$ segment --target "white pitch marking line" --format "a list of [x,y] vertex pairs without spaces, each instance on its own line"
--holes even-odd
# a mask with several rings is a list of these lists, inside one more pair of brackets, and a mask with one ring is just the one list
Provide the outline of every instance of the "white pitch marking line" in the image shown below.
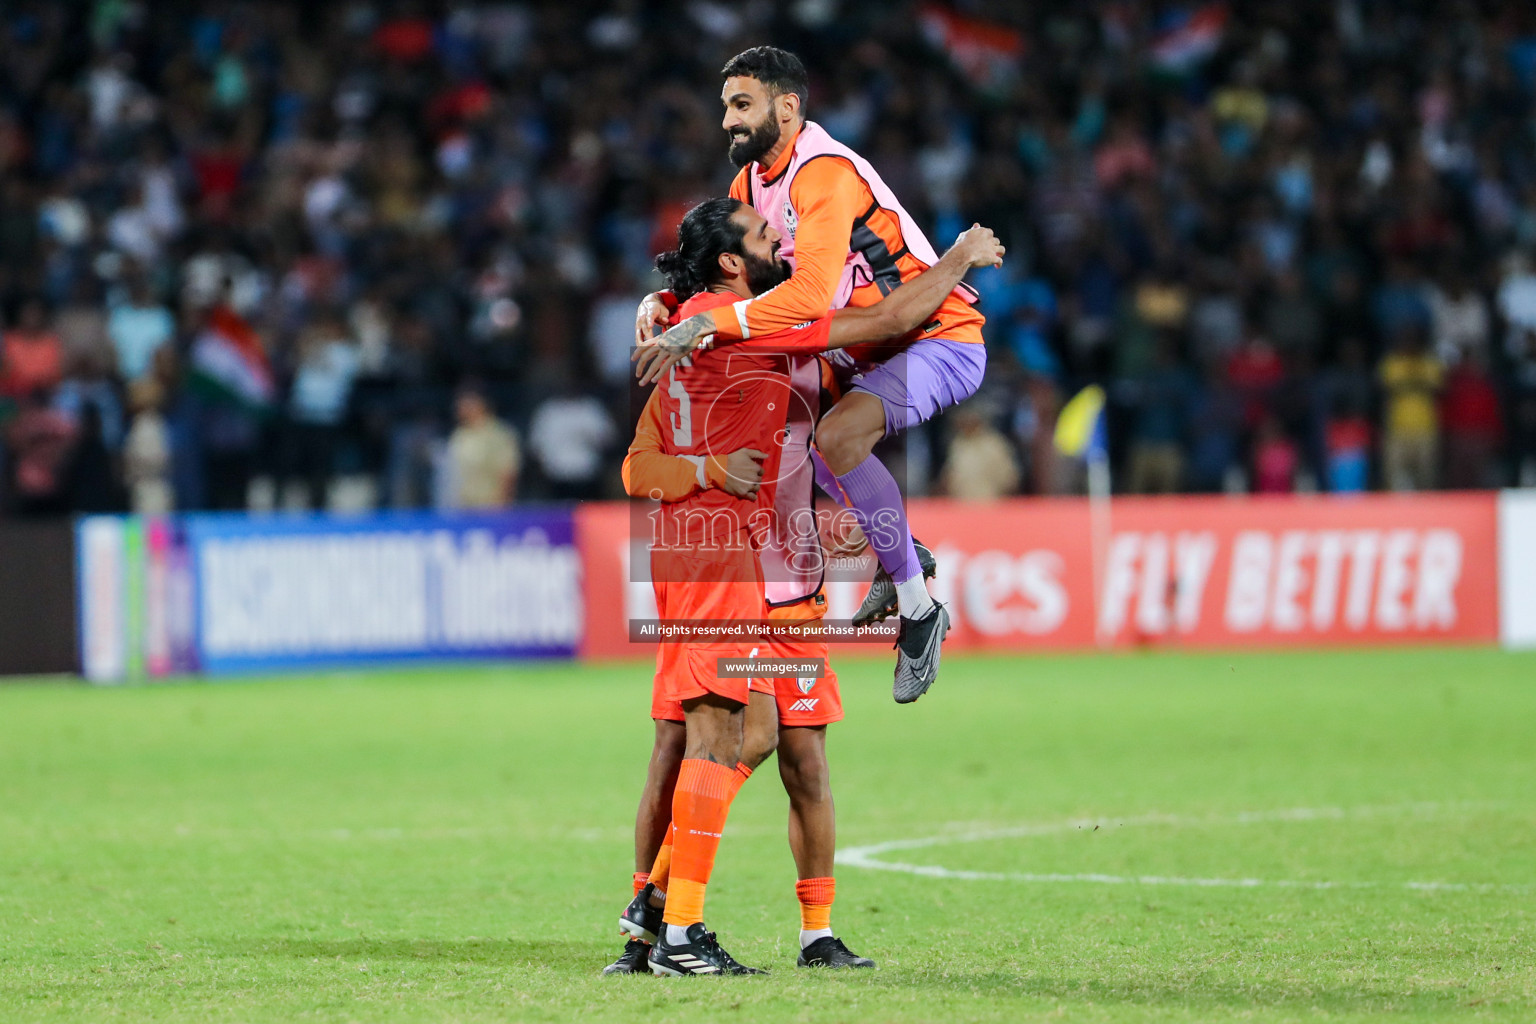
[[837,852],[835,862],[840,865],[944,879],[1049,883],[1125,884],[1247,888],[1266,887],[1319,890],[1344,889],[1402,888],[1414,891],[1489,892],[1526,892],[1530,885],[1425,881],[1400,882],[1275,880],[1252,878],[1196,878],[1172,876],[1125,876],[1095,873],[1032,873],[972,871],[881,860],[881,854],[944,845],[1057,834],[1076,830],[1115,826],[1211,826],[1296,821],[1339,820],[1390,815],[1433,815],[1451,807],[1461,810],[1492,806],[1485,804],[1458,804],[1419,803],[1402,805],[1352,808],[1294,808],[1197,817],[1165,814],[1150,814],[1118,819],[1083,819],[1001,828],[980,829],[852,847]]

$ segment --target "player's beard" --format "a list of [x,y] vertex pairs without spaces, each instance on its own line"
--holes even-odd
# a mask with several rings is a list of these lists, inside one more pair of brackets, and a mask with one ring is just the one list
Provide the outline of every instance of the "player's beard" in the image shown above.
[[729,158],[737,168],[743,168],[765,156],[779,141],[781,136],[779,125],[774,117],[768,116],[761,125],[751,131],[747,138],[738,140],[733,135],[728,152]]
[[768,260],[762,259],[749,254],[743,254],[745,268],[745,282],[753,296],[758,296],[790,278],[792,271],[786,261],[780,259]]

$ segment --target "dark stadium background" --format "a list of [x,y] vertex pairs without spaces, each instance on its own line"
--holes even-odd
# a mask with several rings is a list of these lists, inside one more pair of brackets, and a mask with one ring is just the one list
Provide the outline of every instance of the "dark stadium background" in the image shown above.
[[[129,508],[124,446],[138,409],[163,412],[173,507],[189,510],[327,501],[348,508],[429,506],[457,386],[478,384],[523,440],[520,499],[612,496],[633,409],[625,353],[635,300],[656,283],[649,266],[689,204],[723,191],[730,175],[716,99],[723,59],[765,39],[796,50],[813,73],[809,115],[868,156],[941,247],[974,220],[994,228],[1011,249],[1004,271],[979,275],[992,366],[972,417],[949,417],[889,452],[912,493],[988,494],[1009,484],[993,456],[955,463],[988,480],[944,478],[952,433],[1003,438],[1025,494],[1077,488],[1046,443],[1060,401],[1088,381],[1108,385],[1118,488],[1198,491],[1492,486],[1536,482],[1536,146],[1529,121],[1536,74],[1536,12],[1517,4],[1372,2],[859,4],[822,0],[787,3],[102,3],[7,3],[0,17],[0,386],[4,394],[3,509],[13,517]],[[274,385],[262,408],[222,405],[189,386],[189,357],[221,293],[261,340]],[[1398,351],[1418,351],[1440,377],[1427,469],[1399,473],[1388,459],[1399,392],[1382,386],[1381,361]],[[125,327],[111,320],[142,282],[138,310],[164,310]],[[587,457],[551,475],[551,450],[574,444]]]
[[[0,1021],[890,1021],[1535,1020],[1536,760],[1536,4],[1514,0],[614,0],[0,0]],[[939,565],[930,592],[952,615],[939,682],[915,707],[893,702],[889,638],[831,652],[845,718],[826,737],[837,812],[837,935],[881,967],[835,978],[799,969],[795,881],[779,773],[765,762],[732,805],[707,913],[729,950],[772,977],[693,986],[601,977],[621,948],[614,916],[631,896],[635,805],[647,761],[656,646],[630,634],[659,613],[647,552],[652,504],[621,501],[620,463],[642,398],[629,371],[635,309],[684,211],[731,180],[718,96],[724,61],[764,42],[795,50],[810,69],[809,115],[872,162],[941,250],[974,221],[1007,243],[1006,267],[971,273],[987,318],[988,375],[978,396],[879,450],[905,488],[910,522]],[[846,623],[868,591],[860,572],[827,583],[827,621]],[[1114,497],[1103,495],[1098,423],[1106,423]],[[1076,430],[1083,455],[1057,453],[1057,420]],[[521,450],[513,494],[498,470]]]

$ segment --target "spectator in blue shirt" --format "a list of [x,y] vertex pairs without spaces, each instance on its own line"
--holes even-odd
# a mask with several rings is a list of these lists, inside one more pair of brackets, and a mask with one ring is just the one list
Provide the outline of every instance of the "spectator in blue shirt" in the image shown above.
[[118,370],[124,382],[130,384],[144,377],[152,367],[155,351],[175,337],[175,321],[168,309],[154,299],[144,275],[136,274],[130,279],[127,299],[113,307],[108,318],[107,330],[116,354]]
[[330,477],[335,473],[337,449],[359,366],[358,350],[338,317],[325,313],[300,337],[299,362],[293,380],[287,409],[289,446],[286,462],[287,476],[299,478],[307,490],[307,506],[312,509],[324,509]]

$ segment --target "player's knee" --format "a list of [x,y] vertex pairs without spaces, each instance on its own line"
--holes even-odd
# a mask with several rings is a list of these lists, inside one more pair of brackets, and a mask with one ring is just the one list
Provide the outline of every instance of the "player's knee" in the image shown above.
[[816,445],[828,467],[836,475],[841,475],[854,469],[870,455],[883,433],[883,425],[873,427],[860,422],[857,416],[838,413],[835,408],[816,428]]
[[812,757],[786,757],[781,750],[780,759],[780,773],[786,792],[792,801],[799,805],[819,802],[830,798],[830,787],[828,767],[824,758]]
[[829,414],[816,428],[815,447],[828,467],[835,474],[839,474],[844,453],[843,444],[843,435],[836,420]]
[[751,770],[755,770],[774,752],[778,745],[778,731],[775,725],[769,727],[749,729],[743,739],[741,760]]
[[675,772],[685,752],[687,735],[682,723],[667,721],[657,721],[652,759],[653,764],[665,767],[670,766],[670,770]]
[[854,469],[869,452],[862,452],[858,431],[851,428],[844,417],[825,423],[817,430],[816,441],[817,447],[828,467],[835,475],[841,475]]
[[685,747],[679,746],[674,756],[670,755],[664,758],[654,756],[648,768],[645,786],[646,799],[662,799],[664,794],[669,794],[675,786],[685,751]]

